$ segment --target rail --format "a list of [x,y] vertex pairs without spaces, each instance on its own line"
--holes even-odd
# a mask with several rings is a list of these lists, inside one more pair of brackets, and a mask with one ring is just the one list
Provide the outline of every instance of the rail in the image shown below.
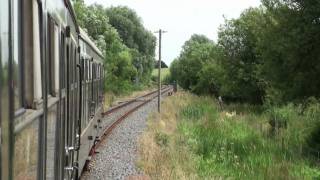
[[[96,154],[96,150],[101,144],[108,136],[113,130],[116,127],[131,114],[158,97],[157,90],[151,92],[124,103],[111,109],[107,111],[102,113],[102,116],[106,116],[136,102],[142,102],[137,105],[132,108],[131,108],[105,128],[99,138],[95,142],[89,154],[90,156],[94,156]],[[173,87],[171,86],[167,86],[162,88],[161,95],[162,95],[169,92],[171,95],[170,90],[171,92],[173,91]],[[87,162],[85,166],[84,170],[86,170],[89,162]],[[147,98],[147,99],[142,101],[138,101],[138,100],[143,98]],[[150,99],[146,97],[151,96]]]

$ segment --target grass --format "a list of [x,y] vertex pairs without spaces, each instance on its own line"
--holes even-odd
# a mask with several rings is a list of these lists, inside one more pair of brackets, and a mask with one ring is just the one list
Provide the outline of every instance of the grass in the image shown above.
[[[161,81],[164,81],[168,76],[169,78],[170,72],[169,68],[162,68],[161,71]],[[154,69],[152,72],[152,80],[157,81],[158,75],[158,69]]]
[[[215,100],[209,97],[200,97],[185,92],[181,92],[163,101],[161,117],[155,113],[149,120],[148,130],[141,136],[139,150],[140,154],[139,167],[153,179],[271,179],[320,179],[319,159],[303,151],[308,145],[307,140],[312,133],[307,133],[306,128],[310,132],[318,120],[320,108],[311,105],[304,115],[299,115],[296,107],[292,105],[281,107],[262,107],[243,104],[233,104],[225,106],[224,111],[220,111]],[[272,117],[287,121],[288,128],[281,128],[274,131],[269,122]]]

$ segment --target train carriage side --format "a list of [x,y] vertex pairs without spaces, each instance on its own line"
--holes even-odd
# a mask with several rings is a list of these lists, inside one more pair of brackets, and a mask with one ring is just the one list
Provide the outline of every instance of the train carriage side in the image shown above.
[[[80,99],[79,86],[80,72],[76,65],[80,63],[79,56],[79,43],[78,36],[79,32],[72,6],[69,1],[63,1],[67,9],[62,13],[60,12],[56,1],[47,1],[48,29],[48,35],[49,59],[56,57],[56,61],[50,61],[49,67],[55,63],[56,67],[56,76],[49,72],[52,75],[48,82],[52,82],[56,81],[58,84],[52,88],[56,89],[55,95],[59,97],[58,122],[52,121],[48,118],[48,131],[48,138],[55,139],[47,142],[48,145],[56,143],[57,145],[50,147],[57,147],[57,149],[47,149],[48,152],[55,152],[55,158],[58,162],[52,161],[53,164],[58,163],[58,167],[47,171],[47,175],[47,178],[56,176],[55,179],[71,179],[76,177],[78,173],[78,152],[80,145],[80,135],[78,134],[79,124],[79,113],[81,110],[79,105]],[[47,161],[51,161],[52,157],[47,156]],[[49,113],[47,117],[51,117]],[[48,174],[53,174],[49,177]]]
[[81,73],[76,67],[80,62],[79,58],[78,39],[79,30],[76,21],[71,2],[67,0],[48,0],[44,1],[34,0],[27,1],[21,0],[2,0],[0,10],[0,97],[1,143],[0,147],[1,153],[1,179],[73,179],[77,178],[79,142],[80,138],[78,133],[81,108],[78,104],[80,100],[79,82]]
[[100,51],[90,39],[84,31],[80,29],[79,43],[80,45],[80,57],[82,72],[82,84],[81,82],[82,90],[82,95],[81,134],[81,146],[79,154],[80,155],[79,162],[79,166],[80,170],[82,170],[91,153],[94,152],[90,152],[92,147],[99,136],[99,133],[102,129],[101,122],[102,100],[102,88],[101,88],[103,81],[103,71],[100,70],[103,69],[103,57]]

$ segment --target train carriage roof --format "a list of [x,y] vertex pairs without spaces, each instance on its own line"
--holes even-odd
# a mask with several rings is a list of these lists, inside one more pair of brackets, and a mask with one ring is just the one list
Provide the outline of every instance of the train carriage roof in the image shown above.
[[102,53],[99,49],[87,34],[82,28],[78,28],[80,29],[80,38],[88,45],[93,49],[93,51],[97,53],[99,57],[100,56],[103,60],[103,56]]

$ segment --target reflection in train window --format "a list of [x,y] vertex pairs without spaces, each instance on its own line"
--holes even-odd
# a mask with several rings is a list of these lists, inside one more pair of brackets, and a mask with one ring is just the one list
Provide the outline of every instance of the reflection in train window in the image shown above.
[[63,32],[61,32],[61,46],[60,50],[61,48],[60,64],[61,69],[60,70],[61,77],[60,78],[61,82],[60,80],[61,89],[65,89],[65,80],[66,82],[65,77],[66,79],[65,72],[66,65],[65,56],[65,45],[66,47],[65,42],[65,37]]
[[46,165],[47,171],[47,179],[51,179],[54,177],[54,173],[55,157],[55,152],[57,151],[55,147],[56,147],[56,134],[57,116],[58,112],[57,105],[55,105],[51,107],[48,112],[47,129],[47,167]]
[[69,78],[67,84],[68,82],[68,86],[70,86],[72,84],[73,80],[73,55],[72,51],[73,49],[73,45],[71,42],[70,47],[68,44],[67,47],[67,51],[68,61],[67,59],[68,67],[68,74]]
[[50,19],[49,28],[49,39],[48,37],[50,51],[49,55],[48,70],[49,76],[48,74],[49,82],[49,93],[54,96],[55,96],[58,94],[59,90],[59,30],[57,26],[53,21],[53,20],[49,18]]
[[[0,10],[0,101],[1,113],[0,111],[1,128],[7,127],[9,119],[9,105],[8,107],[9,101],[8,83],[9,53],[9,24],[8,19],[9,21],[8,14],[9,14],[8,7],[8,0],[3,0],[5,1],[1,1]],[[7,155],[11,154],[3,149],[8,149],[8,138],[6,138],[8,135],[8,131],[1,129],[1,142],[0,146],[1,150],[0,172],[3,172],[3,174],[0,173],[0,180],[2,175],[8,173],[9,167],[8,166],[11,161],[10,160]]]
[[77,83],[78,83],[77,80],[77,75],[78,71],[76,71],[77,67],[77,50],[75,46],[74,51],[74,70],[75,68],[74,75],[74,82]]
[[35,120],[30,124],[26,128],[16,134],[15,138],[14,151],[14,179],[17,180],[26,180],[24,179],[32,180],[37,178],[37,165],[38,159],[37,155],[38,149],[38,134],[39,120]]
[[21,71],[20,55],[21,49],[20,47],[21,43],[21,37],[20,39],[21,32],[20,17],[21,13],[20,6],[20,1],[18,0],[14,0],[13,3],[13,15],[14,13],[13,20],[13,82],[14,92],[13,90],[14,96],[14,104],[15,110],[16,110],[22,107],[22,100],[21,81],[20,73]]

